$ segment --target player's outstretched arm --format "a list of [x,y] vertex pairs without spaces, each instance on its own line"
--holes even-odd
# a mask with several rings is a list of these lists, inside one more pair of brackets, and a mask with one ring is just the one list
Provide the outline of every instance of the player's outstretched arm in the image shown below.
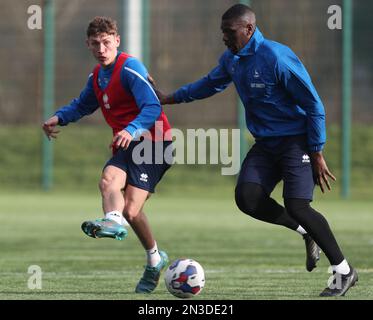
[[232,81],[230,74],[226,70],[224,66],[220,64],[210,71],[209,74],[194,82],[185,85],[181,87],[172,94],[165,95],[162,91],[155,88],[155,83],[152,77],[148,76],[148,80],[153,86],[156,93],[161,104],[177,104],[182,102],[186,103],[210,97],[226,89]]
[[51,138],[57,138],[57,134],[60,132],[56,127],[58,124],[59,120],[57,116],[53,116],[43,123],[42,127],[48,139],[51,140]]
[[334,175],[330,172],[328,168],[325,160],[321,151],[317,152],[311,153],[312,163],[314,173],[316,181],[316,182],[320,187],[321,190],[324,194],[325,190],[325,186],[326,186],[328,190],[332,190],[329,182],[328,177],[332,179],[333,181],[337,181]]

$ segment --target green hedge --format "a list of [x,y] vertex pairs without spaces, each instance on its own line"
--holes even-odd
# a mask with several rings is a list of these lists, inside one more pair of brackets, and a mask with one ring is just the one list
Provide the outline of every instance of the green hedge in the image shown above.
[[[58,139],[52,142],[54,147],[54,189],[59,190],[96,190],[103,165],[110,156],[109,144],[111,140],[111,131],[106,127],[79,125],[74,124],[64,128],[63,127]],[[0,156],[0,189],[40,189],[41,163],[41,152],[42,132],[40,127],[4,126],[0,128],[0,141],[2,148],[2,152]],[[157,189],[166,192],[173,192],[181,189],[187,191],[221,193],[232,192],[236,177],[220,175],[221,165],[174,165],[168,172]],[[352,148],[352,192],[354,197],[373,197],[373,188],[371,184],[373,177],[373,127],[359,125],[353,127]],[[329,167],[338,178],[335,188],[338,192],[341,180],[341,162],[340,129],[336,126],[328,126],[328,141],[324,153]]]

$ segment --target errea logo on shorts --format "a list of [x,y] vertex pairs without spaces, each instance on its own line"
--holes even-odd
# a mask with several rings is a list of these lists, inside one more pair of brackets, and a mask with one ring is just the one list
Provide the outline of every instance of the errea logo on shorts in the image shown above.
[[302,158],[302,160],[303,158],[302,163],[310,163],[310,157],[306,154],[304,154]]
[[144,173],[143,172],[140,176],[140,181],[147,182],[148,182],[148,175]]

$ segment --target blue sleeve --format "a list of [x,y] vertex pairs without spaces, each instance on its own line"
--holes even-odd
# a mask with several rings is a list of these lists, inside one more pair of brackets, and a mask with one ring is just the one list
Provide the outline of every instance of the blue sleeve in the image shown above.
[[72,100],[69,105],[60,108],[55,114],[59,119],[59,125],[64,126],[71,122],[76,122],[84,116],[89,115],[96,111],[99,106],[93,87],[93,76],[91,73],[86,86],[78,98]]
[[155,123],[161,114],[162,110],[159,100],[153,88],[147,79],[148,73],[145,67],[141,62],[134,58],[128,58],[121,71],[121,78],[122,84],[125,90],[132,94],[140,111],[137,117],[133,121],[129,123],[125,130],[129,132],[134,137],[140,134],[142,130],[147,130],[154,126]]
[[218,66],[211,70],[208,75],[193,83],[185,85],[176,91],[173,95],[174,99],[176,103],[187,102],[191,102],[197,99],[202,99],[207,98],[217,93],[222,91],[228,87],[232,80],[230,75],[227,72],[224,66],[224,59],[225,55],[223,55],[220,60]]
[[323,104],[316,90],[306,69],[297,56],[289,49],[287,53],[283,55],[277,60],[276,69],[276,73],[277,77],[281,83],[290,94],[299,107],[305,111],[307,118],[308,142],[309,148],[311,152],[321,151],[326,141],[325,116],[325,112]]

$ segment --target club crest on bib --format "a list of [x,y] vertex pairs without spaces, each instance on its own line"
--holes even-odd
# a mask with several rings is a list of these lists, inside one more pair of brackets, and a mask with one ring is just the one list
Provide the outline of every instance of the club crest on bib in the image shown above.
[[110,104],[108,102],[109,98],[107,94],[105,93],[102,98],[104,103],[104,105],[106,109],[110,109]]

